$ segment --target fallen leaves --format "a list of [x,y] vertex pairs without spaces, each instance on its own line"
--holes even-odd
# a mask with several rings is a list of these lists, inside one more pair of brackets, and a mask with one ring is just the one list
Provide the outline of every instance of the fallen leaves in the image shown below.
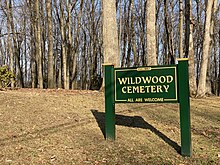
[[56,155],[54,155],[50,157],[50,161],[52,162],[56,160]]

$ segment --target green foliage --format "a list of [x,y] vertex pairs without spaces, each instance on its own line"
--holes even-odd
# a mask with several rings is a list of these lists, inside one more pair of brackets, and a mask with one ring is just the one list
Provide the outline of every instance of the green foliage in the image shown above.
[[11,71],[10,71],[6,65],[5,65],[1,67],[0,68],[0,88],[2,88],[9,87],[12,82],[13,80],[14,82],[15,76]]

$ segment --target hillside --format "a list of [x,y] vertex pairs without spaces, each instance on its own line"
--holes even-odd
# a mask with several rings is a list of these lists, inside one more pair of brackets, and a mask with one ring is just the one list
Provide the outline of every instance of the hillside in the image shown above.
[[219,105],[220,101],[220,97],[211,97],[203,99],[191,99],[191,118],[193,155],[189,158],[183,157],[179,154],[180,148],[179,111],[178,104],[116,104],[116,142],[106,142],[102,132],[104,128],[104,94],[96,91],[80,91],[20,89],[16,90],[0,91],[0,164],[121,164],[173,164],[218,164],[220,161],[220,110]]

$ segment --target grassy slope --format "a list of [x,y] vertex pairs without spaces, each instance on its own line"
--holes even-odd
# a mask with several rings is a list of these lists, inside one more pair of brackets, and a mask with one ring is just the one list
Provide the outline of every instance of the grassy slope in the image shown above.
[[104,101],[102,93],[87,91],[61,91],[31,90],[8,91],[0,92],[0,164],[47,164],[51,163],[56,164],[153,164],[217,164],[220,160],[220,107],[219,109],[220,98],[216,97],[212,97],[204,99],[191,99],[191,106],[192,145],[193,151],[193,155],[189,158],[183,157],[178,153],[180,148],[179,111],[178,104],[116,104],[116,111],[117,115],[116,122],[117,122],[116,131],[117,137],[115,142],[106,142],[101,131],[104,127]]

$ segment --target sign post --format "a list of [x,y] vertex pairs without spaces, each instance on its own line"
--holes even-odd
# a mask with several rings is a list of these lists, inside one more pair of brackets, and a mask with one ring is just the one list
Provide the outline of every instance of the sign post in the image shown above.
[[113,83],[114,85],[114,65],[110,64],[106,64],[105,66],[104,64],[105,77],[104,82],[105,80],[105,135],[107,140],[115,140],[115,113],[114,92],[115,94]]
[[105,134],[106,140],[115,140],[115,103],[179,103],[180,111],[181,152],[181,155],[186,156],[191,156],[192,153],[191,148],[191,139],[190,116],[189,84],[188,65],[188,59],[182,58],[178,60],[178,65],[154,66],[143,67],[123,68],[114,68],[114,65],[110,64],[104,64],[105,75],[104,79],[105,83]]
[[179,59],[178,62],[178,77],[179,101],[180,117],[180,121],[181,139],[181,154],[184,156],[191,156],[191,136],[190,117],[190,109],[189,90],[189,84],[188,65],[188,60],[184,59]]

